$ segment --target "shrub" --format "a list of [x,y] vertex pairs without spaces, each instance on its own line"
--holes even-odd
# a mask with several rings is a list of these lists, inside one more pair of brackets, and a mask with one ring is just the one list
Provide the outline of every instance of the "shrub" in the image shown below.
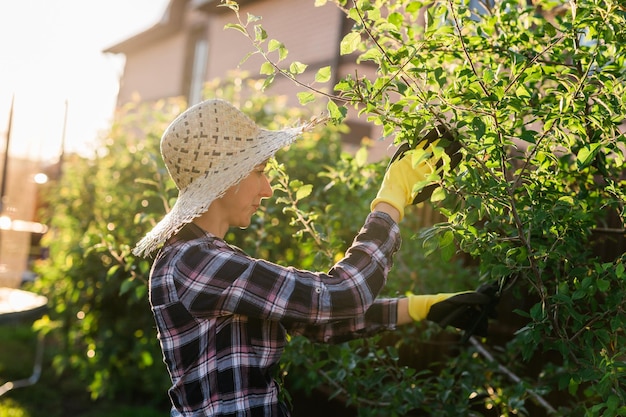
[[[465,386],[452,392],[445,402],[461,403],[477,398],[502,415],[547,413],[617,416],[626,412],[624,311],[622,305],[626,284],[624,269],[625,136],[622,132],[625,120],[626,12],[619,1],[538,1],[500,0],[473,2],[452,0],[429,2],[411,1],[337,0],[337,4],[355,24],[339,45],[341,52],[377,69],[374,78],[346,76],[327,88],[335,94],[329,98],[321,89],[337,68],[318,68],[314,83],[298,94],[302,103],[325,100],[331,116],[341,122],[350,106],[373,123],[379,124],[385,134],[410,143],[435,124],[444,123],[463,143],[463,159],[460,170],[432,177],[442,186],[432,196],[446,220],[419,233],[427,253],[437,250],[445,257],[466,253],[479,266],[481,281],[498,280],[505,303],[502,319],[516,331],[490,352],[476,339],[471,340],[482,361],[463,353],[454,359],[456,366],[478,373],[462,377],[445,372],[437,377],[437,388]],[[261,18],[247,14],[247,18],[229,26],[245,34],[269,63],[260,68],[269,86],[277,75],[295,80],[308,68],[306,63],[289,62],[287,48],[262,28]],[[349,398],[371,394],[380,399],[381,389],[347,388]],[[436,415],[468,415],[470,408],[439,410]],[[429,392],[417,409],[434,412],[430,407]],[[233,1],[223,1],[239,19],[239,5]],[[360,414],[376,413],[374,405]],[[271,52],[280,49],[280,55],[273,61]],[[506,370],[507,379],[493,372]],[[531,365],[539,362],[539,371]]]
[[[157,159],[159,138],[166,125],[180,110],[181,103],[173,101],[141,106],[128,105],[93,158],[73,156],[65,161],[62,176],[47,197],[47,212],[43,214],[51,228],[43,243],[49,247],[50,258],[36,267],[42,278],[36,283],[39,291],[47,294],[52,305],[50,329],[58,340],[53,365],[57,372],[85,382],[93,398],[110,397],[125,399],[142,398],[147,404],[159,397],[153,393],[158,390],[162,395],[168,375],[163,373],[160,349],[155,340],[154,325],[147,297],[148,262],[130,258],[130,249],[145,228],[135,217],[142,220],[157,217],[155,206],[168,202],[173,187],[168,181],[165,169]],[[146,182],[162,188],[160,193],[147,191]],[[137,182],[138,177],[149,179]]]

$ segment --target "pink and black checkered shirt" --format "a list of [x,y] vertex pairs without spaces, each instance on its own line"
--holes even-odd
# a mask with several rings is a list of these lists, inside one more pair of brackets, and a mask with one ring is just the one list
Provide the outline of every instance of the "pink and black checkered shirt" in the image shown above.
[[375,299],[383,287],[395,253],[401,244],[398,225],[386,214],[374,212],[369,215],[364,225],[343,258],[326,273],[316,273],[278,265],[251,257],[193,224],[187,225],[163,247],[153,264],[150,280],[150,300],[165,361],[173,384],[169,390],[173,416],[290,416],[287,407],[279,401],[279,386],[273,379],[274,372],[286,344],[286,334],[306,336],[316,341],[331,343],[369,335],[379,331],[394,329],[397,319],[397,299]]

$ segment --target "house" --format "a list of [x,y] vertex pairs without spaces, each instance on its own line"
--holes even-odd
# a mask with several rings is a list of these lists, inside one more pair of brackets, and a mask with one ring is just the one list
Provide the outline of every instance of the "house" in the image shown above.
[[[228,23],[237,23],[236,14],[217,0],[171,0],[160,21],[145,31],[106,49],[106,53],[121,54],[125,55],[125,68],[120,84],[117,105],[121,106],[137,97],[142,101],[151,101],[171,97],[186,97],[190,105],[200,101],[204,82],[218,78],[224,78],[232,70],[239,69],[257,75],[264,59],[256,53],[241,63],[254,49],[253,42],[238,31],[224,28]],[[337,6],[330,3],[317,8],[313,1],[275,0],[244,0],[238,2],[240,6],[239,14],[245,20],[248,15],[261,16],[260,23],[268,34],[268,38],[282,41],[289,52],[288,61],[301,61],[309,66],[299,79],[305,83],[311,82],[319,68],[331,66],[336,81],[345,74],[371,74],[374,68],[365,64],[357,64],[353,56],[341,56],[339,52],[340,42],[353,24]],[[364,137],[376,139],[380,136],[380,129],[353,115],[348,116],[350,131],[343,139],[346,147],[357,148]],[[285,95],[290,105],[299,106],[296,93],[305,90],[284,77],[277,76],[275,82],[266,92],[271,95]],[[370,154],[372,158],[379,158],[383,152],[387,152],[391,139],[375,142]]]

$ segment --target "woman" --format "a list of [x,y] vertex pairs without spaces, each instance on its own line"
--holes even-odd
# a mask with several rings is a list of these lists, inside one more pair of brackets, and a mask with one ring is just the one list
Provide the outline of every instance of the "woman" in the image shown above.
[[[287,334],[301,334],[321,342],[335,342],[368,335],[426,318],[438,321],[451,313],[461,313],[463,320],[453,319],[452,324],[460,328],[492,300],[487,296],[474,292],[389,299],[377,299],[392,265],[393,256],[400,246],[399,222],[404,214],[404,208],[414,201],[413,185],[429,173],[429,165],[423,163],[414,168],[409,158],[398,157],[391,163],[363,226],[343,258],[327,272],[304,271],[253,258],[223,240],[230,227],[247,228],[262,199],[272,196],[272,189],[265,173],[265,166],[269,158],[315,124],[275,131],[262,129],[232,105],[222,100],[209,100],[191,107],[174,120],[162,137],[161,152],[169,173],[179,189],[179,196],[172,210],[136,245],[135,255],[149,255],[158,250],[150,275],[150,300],[164,357],[172,382],[169,392],[173,416],[289,416],[289,410],[279,399],[279,386],[272,378],[285,346]],[[485,332],[486,318],[480,329]]]

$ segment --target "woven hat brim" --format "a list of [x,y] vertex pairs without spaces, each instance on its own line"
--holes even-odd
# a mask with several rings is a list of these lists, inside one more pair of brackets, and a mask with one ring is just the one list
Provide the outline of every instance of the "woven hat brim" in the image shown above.
[[311,129],[318,122],[314,121],[303,126],[275,131],[261,129],[249,152],[251,156],[239,162],[237,171],[227,169],[215,174],[200,176],[179,192],[177,200],[170,212],[149,232],[139,241],[133,250],[133,255],[146,257],[150,255],[172,236],[176,234],[180,229],[208,210],[212,202],[222,196],[228,189],[241,181],[258,165],[273,157],[277,151],[287,146],[293,142],[306,131]]

